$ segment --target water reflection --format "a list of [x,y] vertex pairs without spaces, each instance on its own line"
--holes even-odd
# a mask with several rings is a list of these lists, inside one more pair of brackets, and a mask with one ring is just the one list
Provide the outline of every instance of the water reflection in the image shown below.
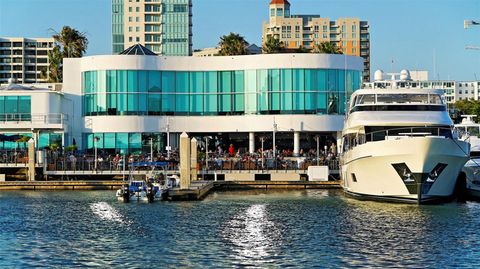
[[123,216],[119,213],[111,206],[108,203],[104,202],[98,202],[90,204],[90,207],[93,213],[99,217],[100,219],[107,220],[120,223],[124,223],[124,221]]
[[276,247],[282,239],[280,230],[275,222],[271,221],[268,216],[267,207],[265,204],[254,204],[234,215],[232,219],[227,222],[224,227],[223,237],[229,242],[233,252],[231,259],[238,260],[238,265],[259,265],[270,262],[264,258],[275,256]]
[[341,191],[323,190],[275,191],[258,190],[253,192],[219,192],[200,202],[192,202],[139,204],[117,203],[114,192],[38,192],[34,194],[25,192],[2,192],[0,199],[0,268],[37,268],[45,266],[53,268],[93,267],[108,268],[154,268],[234,268],[238,267],[273,268],[292,268],[411,267],[417,268],[458,267],[474,267],[480,263],[479,245],[480,203],[448,204],[433,206],[406,205],[358,201],[344,197]]

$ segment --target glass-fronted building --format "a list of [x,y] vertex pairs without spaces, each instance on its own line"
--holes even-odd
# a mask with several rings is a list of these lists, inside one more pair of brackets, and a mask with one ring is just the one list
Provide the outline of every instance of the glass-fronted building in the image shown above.
[[160,55],[177,56],[187,56],[192,54],[192,0],[112,0],[112,50],[114,54],[118,54],[128,47],[137,44],[142,44],[150,50]]
[[313,54],[274,54],[266,55],[212,57],[170,57],[130,55],[94,56],[77,59],[64,59],[64,93],[73,100],[76,114],[82,119],[72,131],[72,136],[81,142],[81,148],[91,149],[95,146],[107,150],[145,151],[153,142],[155,150],[163,151],[167,145],[175,148],[180,133],[185,132],[201,139],[207,136],[215,140],[215,146],[233,142],[236,147],[252,152],[259,146],[261,136],[268,141],[275,131],[279,147],[292,148],[294,153],[310,147],[314,136],[322,135],[335,138],[342,129],[346,98],[361,85],[362,58],[358,57],[339,55]]
[[83,72],[82,87],[83,116],[112,115],[207,115],[213,116],[259,114],[271,115],[280,114],[340,114],[344,112],[345,96],[351,94],[360,83],[358,73],[352,70],[323,69],[285,68],[278,69],[235,70],[225,71],[167,71],[145,70],[100,70]]

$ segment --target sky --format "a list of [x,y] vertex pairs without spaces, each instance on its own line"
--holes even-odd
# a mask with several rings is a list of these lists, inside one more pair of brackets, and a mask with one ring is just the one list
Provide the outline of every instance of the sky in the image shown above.
[[[371,72],[380,69],[386,72],[398,72],[402,69],[417,70],[428,70],[430,79],[448,79],[462,81],[480,79],[480,50],[465,50],[466,45],[480,46],[480,25],[464,29],[463,20],[480,20],[480,0],[294,0],[290,0],[292,14],[307,14],[318,15],[334,20],[341,17],[356,17],[369,22],[371,43]],[[53,30],[59,31],[63,25],[68,25],[86,33],[89,42],[88,55],[111,54],[111,0],[0,0],[0,37],[50,37]],[[271,0],[193,0],[193,49],[217,46],[220,36],[233,32],[241,34],[250,43],[261,44],[262,28],[263,22],[268,20],[268,5]]]

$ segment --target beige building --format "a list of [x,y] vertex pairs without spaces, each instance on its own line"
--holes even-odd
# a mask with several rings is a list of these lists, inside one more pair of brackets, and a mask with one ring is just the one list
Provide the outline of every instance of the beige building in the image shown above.
[[52,50],[54,45],[54,38],[34,38],[12,37],[0,37],[0,84],[7,83],[8,79],[13,78],[19,83],[33,83],[46,82],[46,79],[42,79],[41,74],[42,70],[48,71],[49,62],[48,61],[48,51]]
[[[201,57],[218,56],[220,49],[219,47],[210,47],[208,48],[198,49],[194,51],[192,56],[197,57]],[[247,54],[250,55],[260,54],[262,53],[262,49],[255,44],[251,44],[246,47]]]
[[333,22],[328,18],[323,18],[318,15],[292,15],[290,11],[290,3],[286,0],[271,0],[269,7],[269,21],[263,23],[263,31],[262,42],[266,41],[268,36],[273,36],[282,42],[287,50],[295,50],[299,48],[303,48],[311,50],[316,45],[326,41],[333,42],[347,55],[361,56],[364,60],[364,64],[363,81],[370,81],[370,43],[369,26],[367,21],[362,21],[358,18],[340,18]]
[[112,0],[112,42],[113,53],[117,54],[129,47],[138,43],[143,45],[150,50],[160,55],[179,56],[188,56],[192,54],[192,0]]

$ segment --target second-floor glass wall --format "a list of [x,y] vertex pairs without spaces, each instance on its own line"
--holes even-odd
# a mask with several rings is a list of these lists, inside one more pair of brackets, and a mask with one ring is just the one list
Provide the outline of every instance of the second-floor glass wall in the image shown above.
[[104,70],[83,72],[83,116],[106,115],[233,115],[256,114],[343,114],[345,110],[345,97],[360,87],[360,71],[329,69],[261,69],[257,70],[205,71],[166,71],[134,70]]

